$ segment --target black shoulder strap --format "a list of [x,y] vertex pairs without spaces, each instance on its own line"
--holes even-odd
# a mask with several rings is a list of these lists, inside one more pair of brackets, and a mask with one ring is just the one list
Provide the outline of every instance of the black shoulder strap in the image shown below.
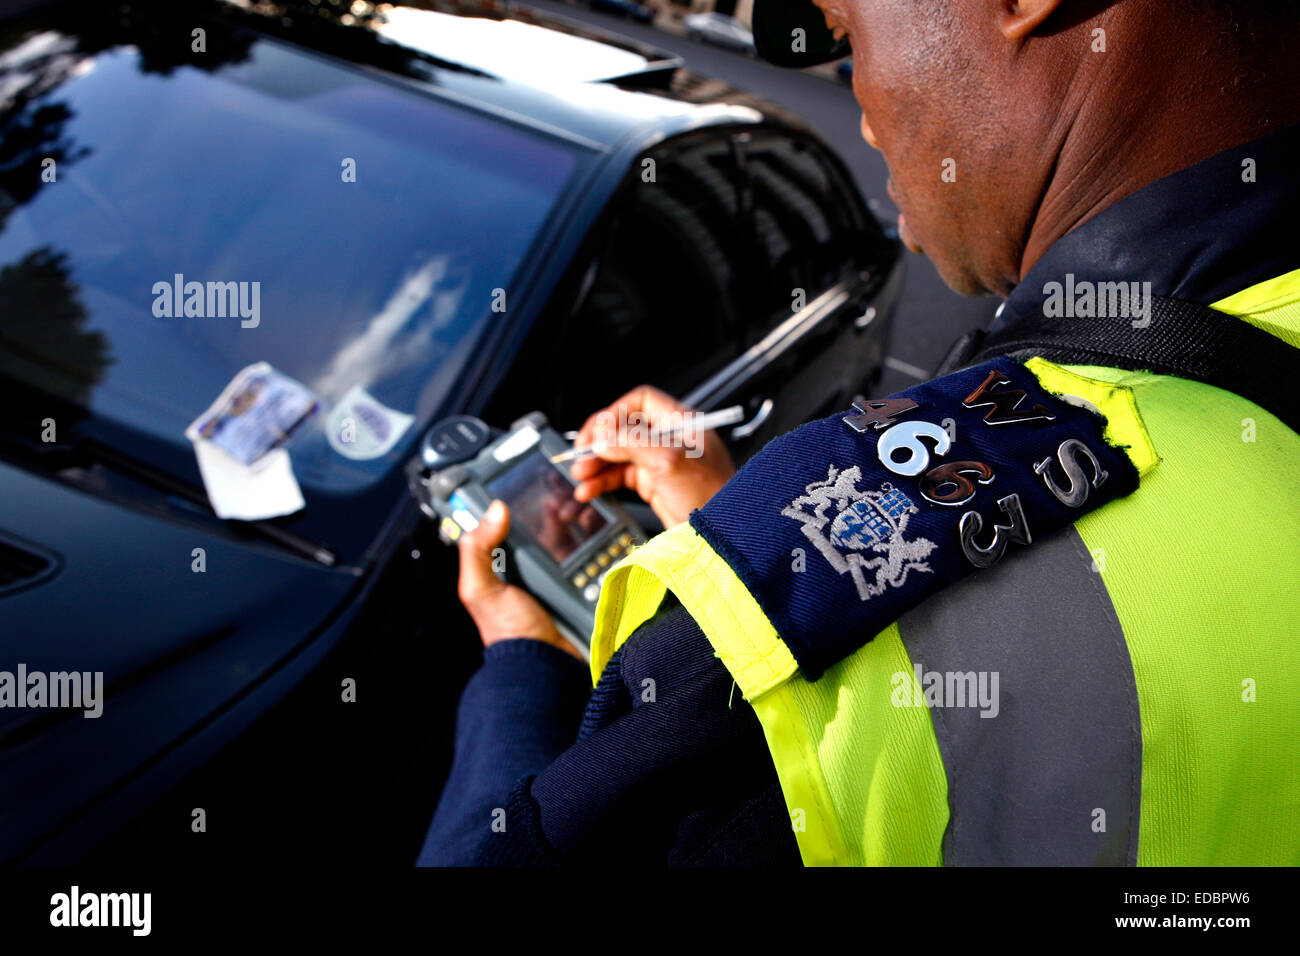
[[1150,324],[1135,328],[1131,321],[1114,318],[1047,318],[1040,313],[1021,319],[979,341],[958,343],[945,364],[953,367],[979,363],[1000,355],[1020,358],[1035,355],[1063,364],[1089,364],[1160,373],[1191,379],[1232,391],[1273,413],[1295,431],[1300,431],[1300,350],[1236,317],[1193,303],[1157,296],[1152,298]]

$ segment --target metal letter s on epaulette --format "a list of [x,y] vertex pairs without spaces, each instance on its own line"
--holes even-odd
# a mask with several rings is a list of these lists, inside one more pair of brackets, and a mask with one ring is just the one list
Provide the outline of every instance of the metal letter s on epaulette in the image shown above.
[[1082,507],[1089,496],[1090,489],[1077,456],[1083,454],[1092,466],[1093,476],[1090,483],[1092,488],[1098,488],[1109,475],[1101,466],[1095,454],[1080,440],[1071,438],[1064,441],[1058,446],[1056,457],[1071,485],[1064,491],[1053,481],[1049,471],[1051,456],[1034,465],[1034,471],[1042,478],[1050,492],[1065,505],[1076,509]]

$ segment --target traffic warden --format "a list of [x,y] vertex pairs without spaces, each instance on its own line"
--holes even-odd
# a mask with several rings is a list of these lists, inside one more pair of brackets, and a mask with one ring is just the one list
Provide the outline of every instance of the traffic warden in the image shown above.
[[[669,863],[1209,865],[1300,864],[1300,413],[1300,14],[1293,0],[814,0],[756,0],[755,41],[767,60],[796,68],[852,54],[863,136],[888,162],[903,241],[928,255],[952,288],[1006,299],[992,330],[959,342],[936,379],[809,424],[774,441],[736,473],[716,435],[697,459],[673,449],[612,447],[573,468],[582,499],[626,486],[648,501],[667,529],[610,572],[600,599],[588,676],[534,600],[492,575],[490,552],[505,537],[506,509],[462,539],[460,593],[487,649],[461,700],[454,765],[419,860],[431,864]],[[618,401],[653,418],[682,406],[644,387]],[[594,414],[577,441],[602,437]]]

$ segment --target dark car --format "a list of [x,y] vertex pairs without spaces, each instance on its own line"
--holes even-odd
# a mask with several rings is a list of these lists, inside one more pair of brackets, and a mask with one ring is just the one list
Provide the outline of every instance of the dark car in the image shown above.
[[611,14],[624,18],[629,18],[642,23],[652,23],[656,17],[653,9],[634,0],[589,0],[590,8],[597,11]]
[[752,56],[756,54],[751,28],[730,15],[711,11],[687,15],[682,21],[688,36],[693,40],[709,43]]
[[[47,4],[0,24],[0,581],[0,670],[103,672],[103,715],[88,720],[77,710],[0,709],[0,859],[45,862],[72,859],[215,754],[288,693],[351,631],[383,650],[385,681],[412,677],[403,636],[415,621],[443,647],[477,647],[472,635],[453,633],[454,576],[416,570],[424,529],[402,471],[430,422],[464,412],[501,424],[539,408],[563,431],[643,380],[707,409],[744,404],[748,420],[725,433],[739,459],[803,420],[841,408],[874,384],[902,274],[897,246],[874,222],[841,162],[815,133],[762,101],[695,77],[675,58],[623,41],[600,42],[522,12],[505,21],[492,5],[457,4],[462,16],[397,8],[387,20],[335,12],[329,3],[259,3],[265,16],[222,4],[161,2]],[[306,506],[290,516],[258,521],[221,521],[210,506],[186,429],[242,368],[263,361],[315,391],[323,409],[286,445]],[[355,387],[413,421],[388,452],[364,460],[339,454],[327,435],[330,408]],[[251,328],[237,317],[158,316],[153,288],[176,278],[260,283],[260,320]],[[454,687],[438,703],[449,719]]]

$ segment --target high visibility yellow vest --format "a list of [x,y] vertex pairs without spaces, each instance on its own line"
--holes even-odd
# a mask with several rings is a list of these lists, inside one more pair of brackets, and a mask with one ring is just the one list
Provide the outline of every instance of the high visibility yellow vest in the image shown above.
[[[806,680],[773,625],[733,570],[687,523],[660,534],[610,572],[600,599],[592,645],[593,676],[672,591],[702,629],[762,724],[805,864],[932,864],[972,862],[1050,862],[1203,865],[1300,863],[1300,513],[1300,436],[1265,410],[1230,392],[1181,378],[1108,368],[1057,365],[1035,358],[1026,364],[1047,391],[1087,399],[1103,411],[1142,477],[1139,490],[1082,516],[1073,526],[1023,552],[1018,565],[981,571],[894,624],[814,681]],[[999,720],[953,714],[915,655],[955,658],[980,644],[1017,673],[1014,696],[1003,681]],[[1300,269],[1227,298],[1214,305],[1300,348]],[[993,623],[976,632],[965,625],[983,616]]]

